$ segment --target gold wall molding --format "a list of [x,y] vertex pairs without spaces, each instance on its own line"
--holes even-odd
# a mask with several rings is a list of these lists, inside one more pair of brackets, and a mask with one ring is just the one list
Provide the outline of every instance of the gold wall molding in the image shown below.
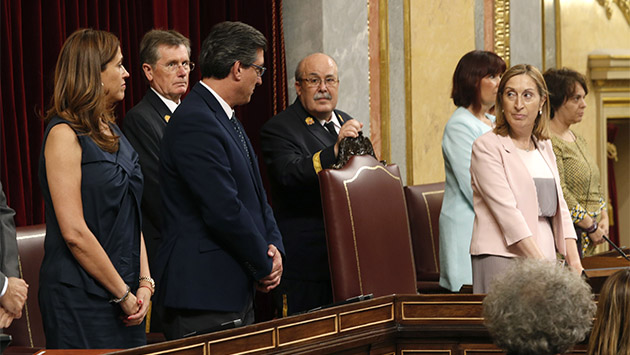
[[412,78],[411,55],[411,0],[403,0],[403,21],[404,43],[404,63],[405,71],[404,75],[405,79],[405,107],[406,115],[405,119],[406,141],[406,159],[407,185],[412,185],[414,182],[413,173],[414,175],[413,144],[413,119],[412,121],[413,108],[411,95],[412,91],[411,78]]
[[605,10],[607,18],[610,19],[612,15],[612,3],[614,2],[618,7],[621,11],[624,17],[630,26],[630,0],[596,0]]
[[510,15],[510,0],[494,0],[494,52],[498,55],[505,61],[508,68],[510,67],[510,23],[509,19]]
[[380,159],[389,162],[391,161],[391,127],[390,104],[390,96],[389,73],[390,69],[389,46],[389,5],[388,0],[379,0],[379,8],[380,58],[380,72],[381,76],[380,85],[380,98],[381,104],[380,108],[381,128],[381,152]]

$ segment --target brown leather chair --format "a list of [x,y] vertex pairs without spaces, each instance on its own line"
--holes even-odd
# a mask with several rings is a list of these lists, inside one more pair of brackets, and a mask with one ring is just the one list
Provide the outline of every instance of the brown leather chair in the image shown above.
[[44,254],[44,242],[46,229],[44,224],[21,227],[17,227],[17,237],[19,257],[19,264],[21,276],[29,285],[27,301],[22,312],[22,317],[13,321],[10,327],[3,331],[12,336],[12,340],[9,349],[13,347],[30,347],[41,348],[45,347],[45,337],[43,329],[43,325],[38,300],[39,273]]
[[442,205],[445,184],[442,182],[429,184],[408,186],[404,187],[407,204],[407,208],[410,224],[411,236],[417,276],[417,285],[419,293],[444,293],[449,291],[439,286],[439,278],[440,274],[439,261],[439,217]]
[[375,297],[392,294],[416,294],[416,279],[404,193],[398,167],[394,165],[384,166],[371,156],[353,156],[344,167],[338,170],[328,169],[320,172],[319,176],[329,256],[334,301],[339,302],[353,297],[372,293]]

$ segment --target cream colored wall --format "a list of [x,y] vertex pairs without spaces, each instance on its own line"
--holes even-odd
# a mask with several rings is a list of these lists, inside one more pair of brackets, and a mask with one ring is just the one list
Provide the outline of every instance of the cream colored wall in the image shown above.
[[[630,26],[623,16],[622,12],[615,4],[611,4],[612,8],[612,14],[611,19],[607,19],[605,9],[594,0],[560,0],[560,30],[561,38],[560,42],[561,66],[569,67],[587,75],[587,61],[589,52],[599,49],[630,49]],[[585,137],[589,145],[591,154],[596,157],[597,148],[598,125],[596,121],[596,110],[595,95],[587,95],[587,107],[583,121],[573,127],[578,133]]]
[[[565,66],[587,74],[587,61],[589,52],[599,49],[630,49],[630,26],[615,3],[611,3],[612,14],[610,20],[606,16],[605,9],[597,1],[575,0],[560,0],[560,30],[561,38],[560,42],[561,66]],[[592,155],[596,158],[598,145],[603,144],[598,138],[599,137],[595,95],[588,94],[587,99],[587,108],[583,121],[574,127],[577,132],[586,138]],[[619,221],[621,245],[630,245],[630,210],[627,197],[628,181],[617,181],[619,200]],[[600,165],[600,171],[604,168]]]
[[455,108],[450,97],[452,75],[458,61],[467,52],[473,50],[475,45],[474,30],[474,1],[466,0],[440,1],[419,1],[409,0],[410,25],[410,41],[411,55],[410,59],[411,79],[410,88],[412,140],[408,144],[408,153],[411,157],[412,169],[408,167],[410,178],[407,184],[423,184],[441,181],[445,179],[441,147],[441,141],[444,127]]

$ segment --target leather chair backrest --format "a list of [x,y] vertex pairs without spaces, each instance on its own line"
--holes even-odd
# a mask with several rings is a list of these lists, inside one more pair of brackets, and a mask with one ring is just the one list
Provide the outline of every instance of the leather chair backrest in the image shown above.
[[320,172],[319,176],[329,256],[334,301],[338,302],[360,295],[366,295],[372,293],[375,297],[392,294],[416,294],[416,279],[404,193],[398,167],[394,165],[384,166],[371,156],[352,156],[343,168],[337,170],[327,169]]
[[445,183],[443,182],[429,184],[405,186],[405,192],[409,217],[412,242],[418,281],[439,281],[439,217],[442,205]]
[[41,348],[45,347],[45,338],[41,314],[38,301],[39,273],[44,254],[44,243],[46,228],[44,224],[21,227],[17,227],[17,237],[19,257],[19,264],[21,276],[29,285],[28,293],[28,297],[22,312],[22,317],[13,321],[10,327],[3,331],[12,336],[11,347],[17,346],[22,347],[32,347]]

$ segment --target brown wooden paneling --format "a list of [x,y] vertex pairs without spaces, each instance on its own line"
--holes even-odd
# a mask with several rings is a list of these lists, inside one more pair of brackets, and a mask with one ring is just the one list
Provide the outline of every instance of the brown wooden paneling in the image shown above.
[[276,330],[272,328],[257,331],[215,340],[208,341],[209,354],[223,354],[244,353],[248,353],[272,349],[276,347]]
[[355,329],[368,327],[376,324],[380,324],[394,320],[394,303],[387,303],[384,304],[346,312],[340,314],[339,320],[340,324],[340,331],[347,331]]
[[[484,295],[392,295],[253,325],[245,327],[131,349],[111,352],[118,355],[206,355],[229,354],[297,354],[388,355],[461,355],[504,354],[493,343],[481,317],[481,303]],[[571,354],[584,354],[585,344],[579,344]],[[76,355],[94,355],[94,350],[77,350]],[[65,353],[52,350],[45,353],[53,355]]]
[[296,343],[308,341],[330,335],[336,334],[338,331],[337,315],[334,314],[320,317],[278,327],[278,346],[284,346]]

